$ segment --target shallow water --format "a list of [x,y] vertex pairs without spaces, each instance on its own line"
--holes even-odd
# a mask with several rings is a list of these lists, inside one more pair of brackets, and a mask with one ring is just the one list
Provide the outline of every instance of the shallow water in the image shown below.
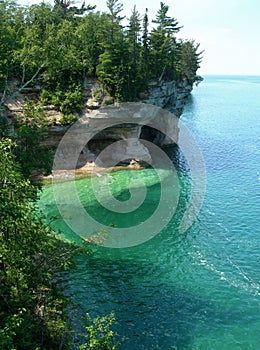
[[[183,234],[179,233],[178,226],[187,205],[191,189],[190,172],[182,156],[175,147],[167,150],[178,171],[180,190],[180,199],[175,215],[159,234],[143,244],[128,248],[118,249],[99,247],[92,256],[83,256],[76,259],[76,268],[64,276],[67,292],[75,303],[72,313],[75,329],[81,329],[81,319],[87,310],[91,316],[102,315],[114,312],[117,322],[115,328],[121,340],[121,349],[222,349],[260,349],[260,273],[259,188],[260,181],[259,164],[260,77],[218,77],[208,76],[194,91],[181,119],[192,132],[198,143],[205,159],[207,187],[204,202],[198,218],[191,228]],[[91,189],[91,178],[77,180],[77,188],[81,202],[88,208],[89,213],[104,224],[127,227],[144,220],[154,213],[160,199],[161,184],[153,168],[139,171],[119,171],[109,175],[111,192],[121,201],[129,199],[129,180],[143,180],[147,189],[147,197],[142,207],[133,213],[116,215],[102,208],[97,202]],[[39,205],[49,216],[60,215],[53,199],[52,186],[45,186]],[[61,218],[53,223],[61,230],[64,237],[70,240],[79,241],[78,236],[69,229]],[[77,207],[69,206],[68,215],[77,216]],[[66,182],[62,185],[66,192]],[[167,178],[167,169],[163,175]]]

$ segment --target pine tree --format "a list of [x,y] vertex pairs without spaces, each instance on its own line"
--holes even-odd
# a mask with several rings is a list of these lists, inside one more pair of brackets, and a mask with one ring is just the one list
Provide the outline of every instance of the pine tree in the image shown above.
[[141,20],[140,15],[136,9],[135,5],[130,18],[127,33],[127,37],[128,59],[128,82],[127,86],[128,90],[128,95],[131,100],[135,100],[137,96],[137,91],[139,90],[140,80],[140,69],[141,43],[140,33],[141,27]]
[[113,22],[117,22],[119,23],[125,18],[118,15],[122,12],[123,8],[123,6],[120,2],[119,4],[119,0],[107,0],[106,4],[109,10],[110,14],[111,17]]
[[175,77],[174,66],[174,57],[176,46],[176,41],[175,34],[178,33],[181,27],[179,25],[176,19],[168,16],[167,13],[170,7],[161,2],[160,4],[160,8],[157,13],[156,18],[153,22],[157,24],[157,27],[152,29],[152,31],[150,35],[151,51],[153,65],[152,66],[152,71],[154,78],[158,79],[159,81],[163,79],[172,79]]
[[142,39],[141,56],[141,60],[140,69],[141,73],[140,74],[142,77],[143,88],[147,86],[146,85],[149,79],[149,32],[148,27],[149,23],[148,18],[148,10],[146,7],[146,11],[143,18],[142,33]]
[[108,0],[107,3],[110,13],[104,19],[103,25],[101,30],[102,32],[102,38],[101,47],[103,51],[99,57],[99,63],[97,67],[97,75],[105,89],[109,92],[111,96],[116,98],[117,100],[121,100],[124,94],[124,90],[126,75],[126,63],[125,65],[126,57],[126,44],[122,25],[120,23],[123,18],[119,15],[122,10],[122,4],[118,3],[118,0]]
[[199,82],[201,79],[201,77],[197,76],[196,72],[200,67],[200,63],[202,59],[202,55],[203,51],[199,51],[200,44],[197,43],[193,40],[180,40],[177,45],[178,51],[177,49],[176,70],[177,74],[182,78],[185,78],[191,85],[197,81]]

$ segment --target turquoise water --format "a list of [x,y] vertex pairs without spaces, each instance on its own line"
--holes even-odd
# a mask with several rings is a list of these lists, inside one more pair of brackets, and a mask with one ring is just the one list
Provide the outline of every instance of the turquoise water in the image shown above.
[[[76,268],[64,277],[64,285],[75,304],[71,313],[75,329],[81,330],[81,319],[87,310],[92,317],[114,312],[117,320],[115,327],[121,341],[121,349],[188,349],[260,349],[260,241],[259,218],[259,186],[260,182],[259,163],[260,77],[234,77],[208,76],[194,91],[181,119],[192,132],[202,151],[205,159],[207,188],[203,205],[197,220],[185,234],[179,234],[178,226],[187,205],[191,189],[189,169],[182,156],[175,147],[167,150],[178,171],[180,198],[175,215],[160,233],[145,243],[134,247],[121,249],[97,248],[94,255],[76,258]],[[153,168],[139,171],[122,171],[110,174],[110,185],[113,195],[122,202],[130,197],[129,180],[144,180],[147,188],[147,197],[142,207],[131,214],[115,215],[104,209],[96,202],[89,179],[77,180],[77,187],[80,200],[92,216],[103,223],[124,227],[143,220],[153,214],[160,200],[161,184]],[[39,206],[49,215],[59,215],[53,197],[51,186],[45,186]],[[77,235],[71,231],[61,218],[53,223],[63,231],[62,235],[71,240],[79,240]],[[77,218],[77,207],[69,203],[68,214]],[[66,182],[61,185],[66,192]],[[167,178],[167,169],[163,175]]]

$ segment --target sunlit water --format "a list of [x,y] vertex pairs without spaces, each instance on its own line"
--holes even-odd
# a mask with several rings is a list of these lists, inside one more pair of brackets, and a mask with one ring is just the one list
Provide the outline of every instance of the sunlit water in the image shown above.
[[[190,175],[184,160],[175,148],[167,150],[178,170],[181,195],[177,211],[170,223],[154,238],[139,246],[122,249],[97,248],[94,255],[76,258],[76,268],[64,277],[67,294],[71,296],[74,303],[71,313],[74,326],[78,332],[82,329],[81,317],[87,312],[92,316],[114,313],[117,320],[115,327],[121,341],[121,349],[181,349],[245,349],[260,349],[260,267],[259,188],[260,182],[259,161],[260,77],[207,77],[195,90],[181,119],[193,133],[204,155],[207,174],[207,187],[205,200],[198,219],[185,234],[180,234],[177,228],[186,206],[190,191]],[[96,201],[92,191],[90,179],[77,180],[79,196],[91,215],[105,224],[113,224],[124,227],[143,220],[154,212],[160,196],[160,184],[153,168],[139,171],[121,171],[109,175],[111,191],[121,201],[129,199],[128,183],[131,178],[143,180],[148,189],[147,198],[141,209],[132,215],[117,216],[103,209]],[[39,206],[50,216],[59,214],[53,200],[52,186],[45,186]],[[69,240],[79,241],[78,237],[66,225],[62,220],[58,219],[53,224],[62,231],[62,235]],[[70,205],[69,214],[77,217],[77,208]]]

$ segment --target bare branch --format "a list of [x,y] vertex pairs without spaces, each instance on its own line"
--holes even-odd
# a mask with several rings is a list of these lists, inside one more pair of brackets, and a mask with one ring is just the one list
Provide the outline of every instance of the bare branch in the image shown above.
[[37,70],[33,76],[24,84],[15,91],[9,96],[6,99],[7,82],[6,83],[5,90],[2,97],[0,104],[0,109],[6,104],[8,103],[21,91],[32,82],[33,82],[40,72],[42,68],[46,65],[47,62],[44,62]]

